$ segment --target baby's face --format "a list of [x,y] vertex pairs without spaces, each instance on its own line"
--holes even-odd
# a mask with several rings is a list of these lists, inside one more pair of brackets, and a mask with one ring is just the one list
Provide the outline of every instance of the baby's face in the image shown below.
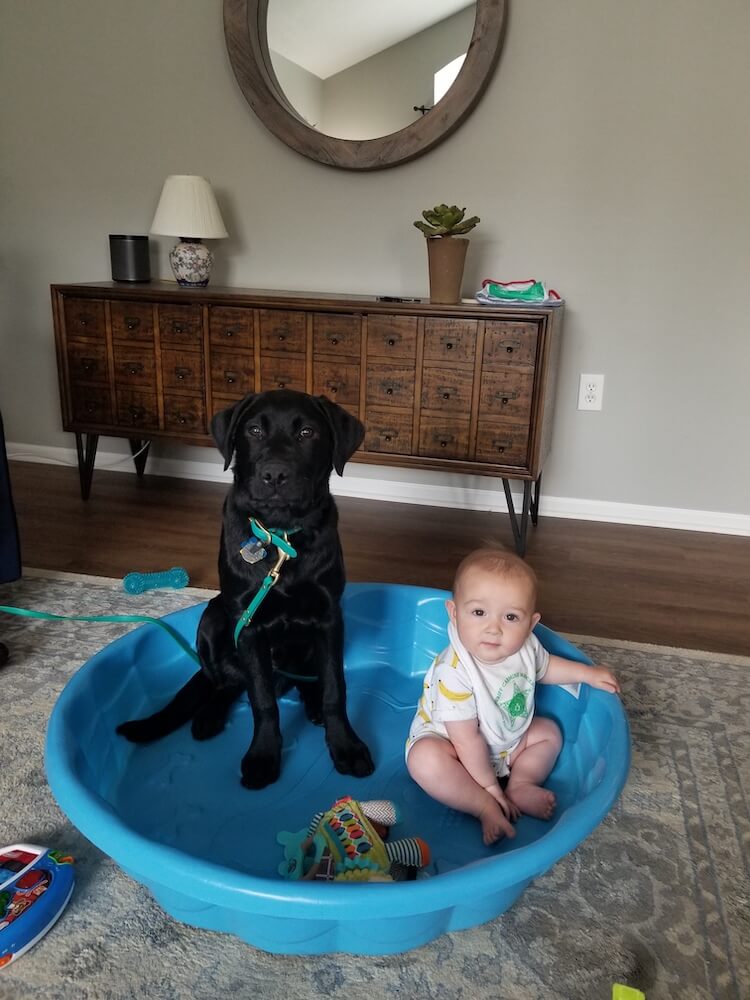
[[476,565],[462,575],[453,599],[446,602],[448,612],[466,649],[476,658],[486,663],[498,663],[519,650],[540,618],[534,609],[534,591],[530,581],[522,577],[501,577]]

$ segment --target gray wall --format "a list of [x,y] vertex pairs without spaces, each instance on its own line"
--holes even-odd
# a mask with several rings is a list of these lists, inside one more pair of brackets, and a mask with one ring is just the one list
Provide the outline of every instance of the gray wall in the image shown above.
[[[544,278],[567,298],[564,350],[553,452],[545,473],[547,495],[750,515],[750,466],[747,455],[750,344],[745,297],[750,273],[750,232],[748,94],[750,90],[750,5],[743,0],[630,0],[526,1],[513,3],[500,66],[476,111],[452,137],[427,156],[390,171],[360,174],[329,169],[293,153],[264,129],[242,97],[229,65],[222,32],[221,0],[0,0],[1,169],[0,218],[0,401],[10,442],[70,448],[72,438],[61,431],[48,284],[109,278],[108,232],[147,232],[164,178],[169,173],[203,173],[215,187],[232,238],[217,243],[216,283],[279,288],[402,294],[427,294],[425,241],[411,225],[421,209],[443,201],[464,205],[483,218],[471,241],[464,292],[471,295],[483,278]],[[578,373],[606,373],[604,408],[599,414],[576,411]],[[167,277],[169,240],[162,240],[157,267]]]

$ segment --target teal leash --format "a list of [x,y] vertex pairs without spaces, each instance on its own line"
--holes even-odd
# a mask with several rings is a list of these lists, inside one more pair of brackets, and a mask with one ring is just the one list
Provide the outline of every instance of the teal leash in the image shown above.
[[[288,542],[288,536],[298,530],[278,532],[267,528],[255,518],[249,518],[254,538],[261,543],[262,554],[258,558],[264,558],[266,553],[262,546],[272,544],[277,548],[279,554],[276,563],[264,580],[260,588],[238,621],[234,633],[234,643],[237,647],[242,630],[251,622],[258,608],[278,580],[281,568],[286,561],[297,556],[297,550]],[[200,665],[200,659],[197,652],[177,630],[162,620],[151,616],[137,615],[64,615],[0,605],[0,612],[27,618],[56,621],[71,621],[117,623],[144,623],[153,624],[163,629],[194,661]],[[315,678],[294,675],[278,670],[277,672],[296,680],[311,680]]]
[[16,616],[46,620],[65,620],[89,622],[97,622],[116,623],[120,622],[133,623],[137,622],[154,624],[165,630],[191,658],[200,663],[198,654],[177,630],[162,620],[150,616],[134,615],[116,615],[96,616],[64,615],[0,605],[0,611]]
[[[286,561],[297,556],[297,551],[289,542],[288,537],[297,530],[278,532],[267,528],[255,518],[250,518],[251,529],[254,537],[263,546],[271,544],[277,547],[278,555],[277,562],[264,579],[258,591],[247,608],[240,617],[234,631],[234,643],[237,648],[242,630],[250,624],[258,608],[266,597],[270,590],[278,581],[281,568]],[[263,554],[260,558],[265,556],[265,550],[261,548]],[[241,550],[245,548],[249,543],[245,543]]]

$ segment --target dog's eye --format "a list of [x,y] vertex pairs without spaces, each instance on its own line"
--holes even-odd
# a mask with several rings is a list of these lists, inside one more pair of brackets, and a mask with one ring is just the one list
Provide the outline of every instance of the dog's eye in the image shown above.
[[251,425],[248,429],[249,435],[257,439],[263,438],[263,431],[261,427],[257,425]]
[[314,429],[309,426],[305,426],[300,429],[298,436],[301,439],[308,439],[312,437],[314,433]]

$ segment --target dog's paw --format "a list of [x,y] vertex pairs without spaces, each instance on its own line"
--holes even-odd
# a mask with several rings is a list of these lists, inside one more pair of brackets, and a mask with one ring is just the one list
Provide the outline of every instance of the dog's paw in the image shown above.
[[253,790],[259,790],[277,781],[280,774],[280,754],[254,753],[250,750],[241,761],[241,784],[246,788]]
[[356,740],[340,747],[330,747],[330,753],[335,768],[339,773],[351,775],[357,777],[365,777],[373,773],[375,768],[370,752],[365,743],[360,740]]
[[145,743],[150,742],[157,738],[148,719],[142,720],[135,720],[124,722],[116,727],[116,733],[123,736],[132,743]]

